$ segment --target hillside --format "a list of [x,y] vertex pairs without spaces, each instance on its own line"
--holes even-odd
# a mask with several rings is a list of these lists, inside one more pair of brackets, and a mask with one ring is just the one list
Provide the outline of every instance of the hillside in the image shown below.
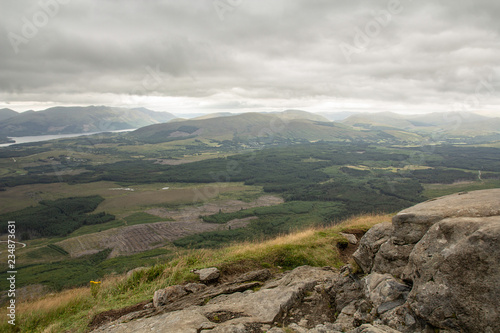
[[9,137],[4,136],[0,136],[0,144],[9,143],[13,143],[14,141],[14,140],[7,138]]
[[[200,120],[214,118],[230,116],[238,115],[236,113],[226,112],[218,112],[214,113],[211,113],[200,116],[191,119]],[[181,119],[184,120],[186,119]]]
[[165,122],[176,117],[168,112],[156,112],[143,108],[130,109],[120,108],[115,108],[104,106],[89,106],[87,107],[57,107],[51,108],[41,111],[27,111],[16,115],[0,122],[0,136],[25,136],[95,132],[118,130],[136,128],[153,124]]
[[[356,333],[471,332],[497,332],[500,327],[500,302],[498,298],[500,217],[499,200],[500,189],[457,193],[418,204],[393,215],[375,215],[356,216],[333,226],[309,229],[261,242],[245,242],[214,250],[197,250],[177,252],[175,257],[150,267],[139,267],[121,276],[113,276],[85,287],[68,290],[17,305],[19,332],[58,332],[62,331],[104,333],[131,332],[190,332],[293,333]],[[2,320],[0,329],[7,327],[6,319]]]
[[402,130],[425,136],[431,134],[439,133],[441,138],[455,138],[481,140],[496,140],[500,139],[500,118],[492,118],[472,113],[446,112],[439,112],[420,115],[404,115],[388,112],[380,113],[366,113],[353,115],[339,122],[343,124],[359,128],[377,130]]
[[353,115],[359,114],[357,112],[347,111],[339,111],[337,112],[318,112],[318,115],[320,115],[326,118],[331,121],[340,121],[345,119]]
[[[103,281],[95,299],[89,287],[83,287],[67,290],[44,297],[39,300],[20,302],[17,306],[16,322],[21,332],[59,332],[63,331],[80,332],[88,331],[94,316],[107,311],[126,307],[135,308],[137,303],[146,304],[150,300],[155,290],[171,285],[196,280],[196,276],[189,271],[193,269],[214,266],[220,267],[222,272],[236,275],[255,269],[267,267],[274,273],[306,264],[321,266],[329,265],[339,267],[348,259],[336,251],[336,244],[347,241],[339,232],[351,230],[365,231],[374,225],[390,219],[390,215],[367,215],[353,218],[333,227],[318,229],[310,229],[262,242],[246,242],[215,250],[177,250],[175,259],[167,259],[163,262],[143,270],[138,269],[136,273],[111,277]],[[0,331],[7,328],[3,309],[0,323]],[[117,314],[128,312],[126,311],[113,311]]]
[[312,117],[318,120],[324,118],[308,113],[294,111],[276,114],[248,113],[238,115],[204,119],[193,119],[149,126],[141,128],[129,134],[130,137],[142,142],[156,143],[188,138],[199,138],[223,141],[224,140],[233,140],[242,141],[267,139],[276,140],[306,140],[310,141],[323,140],[333,141],[383,138],[376,132],[369,132],[356,130],[344,125],[330,122],[305,119],[300,117]]
[[296,110],[290,109],[292,110],[287,110],[280,112],[270,112],[269,114],[277,115],[278,116],[284,119],[304,119],[321,122],[330,122],[328,121],[330,120],[325,117],[318,114],[312,113],[305,111],[300,110]]
[[406,130],[411,130],[418,126],[424,124],[414,123],[409,119],[405,116],[390,112],[381,112],[379,113],[365,113],[352,115],[345,119],[340,121],[340,123],[356,127],[360,127],[369,129],[382,128],[384,129],[389,128],[394,128]]
[[2,108],[4,109],[0,109],[0,121],[1,121],[14,117],[18,115],[18,112],[15,111],[7,108]]

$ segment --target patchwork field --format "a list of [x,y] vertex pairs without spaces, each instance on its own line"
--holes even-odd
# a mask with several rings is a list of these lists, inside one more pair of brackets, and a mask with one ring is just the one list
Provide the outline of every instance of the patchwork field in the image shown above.
[[106,199],[97,209],[96,212],[105,211],[120,216],[124,213],[136,210],[142,206],[167,205],[174,205],[191,204],[213,199],[220,195],[231,193],[237,196],[261,193],[261,187],[253,186],[245,186],[241,183],[220,183],[207,185],[179,183],[162,183],[144,184],[132,186],[121,186],[113,182],[100,181],[91,183],[71,185],[64,183],[38,184],[23,185],[10,188],[0,192],[0,214],[18,210],[27,207],[35,205],[41,200],[53,200],[77,195],[79,196],[100,195]]
[[283,199],[275,196],[265,195],[252,202],[246,202],[239,200],[227,200],[208,203],[198,206],[189,206],[181,209],[171,210],[164,208],[152,208],[145,212],[171,221],[141,224],[111,229],[96,233],[74,237],[55,243],[70,254],[71,258],[96,253],[105,249],[112,249],[110,257],[114,257],[122,255],[128,255],[162,246],[166,243],[190,235],[209,231],[222,230],[230,228],[240,228],[245,226],[250,222],[249,218],[230,221],[224,225],[202,222],[200,215],[210,215],[219,212],[234,212],[242,209],[276,205],[283,203]]

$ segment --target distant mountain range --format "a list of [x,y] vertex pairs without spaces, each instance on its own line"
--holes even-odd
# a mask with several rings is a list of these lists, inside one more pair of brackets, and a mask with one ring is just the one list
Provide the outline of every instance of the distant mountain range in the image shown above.
[[465,113],[451,112],[434,113],[419,115],[403,115],[390,112],[384,112],[380,113],[364,113],[353,115],[339,122],[346,125],[371,130],[402,130],[423,135],[437,134],[451,138],[498,136],[500,135],[500,118],[493,118],[480,115],[470,112]]
[[172,121],[168,123],[146,126],[128,134],[129,137],[142,142],[155,143],[189,138],[208,139],[220,141],[228,140],[251,141],[258,138],[294,140],[306,140],[311,141],[324,140],[335,141],[339,140],[380,139],[381,132],[357,130],[345,125],[328,121],[326,118],[308,112],[295,110],[288,110],[280,113],[262,113],[252,112],[236,115],[225,115],[214,118],[200,118],[178,121]]
[[20,114],[19,113],[13,110],[6,108],[2,108],[4,109],[0,109],[0,121],[2,121],[16,116]]
[[491,118],[472,113],[447,112],[418,115],[403,115],[390,112],[370,113],[356,113],[346,112],[317,114],[299,110],[287,110],[280,112],[268,112],[262,113],[252,112],[239,114],[227,112],[213,113],[190,119],[177,118],[171,113],[154,111],[144,108],[119,108],[104,106],[89,106],[87,107],[55,107],[40,111],[28,111],[20,113],[6,108],[0,110],[0,143],[8,141],[7,137],[86,133],[140,128],[129,134],[130,138],[142,142],[161,142],[191,138],[202,138],[220,141],[236,139],[242,141],[258,138],[271,137],[279,139],[316,141],[321,140],[388,140],[395,139],[409,142],[422,141],[424,137],[438,133],[440,137],[448,139],[476,138],[500,139],[500,118]]
[[139,128],[148,125],[166,122],[174,118],[173,114],[166,112],[157,112],[143,108],[135,108],[131,109],[102,106],[89,106],[87,107],[57,107],[51,108],[41,111],[29,111],[18,113],[9,109],[4,109],[0,110],[0,136],[29,136],[59,134],[67,134],[108,131]]

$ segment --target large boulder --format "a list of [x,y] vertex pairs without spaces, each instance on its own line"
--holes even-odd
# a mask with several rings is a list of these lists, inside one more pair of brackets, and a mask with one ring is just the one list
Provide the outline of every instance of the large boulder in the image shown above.
[[434,332],[500,332],[500,188],[452,195],[422,203],[398,213],[391,222],[375,226],[364,235],[353,258],[367,275],[354,274],[353,266],[347,265],[341,270],[305,266],[271,277],[270,271],[262,270],[248,273],[225,283],[213,283],[218,277],[210,283],[168,287],[154,294],[154,303],[156,307],[106,325],[93,332],[220,332],[247,333],[259,331],[284,332],[291,329],[299,333],[329,333],[346,332],[357,333]]
[[239,292],[226,295],[221,295],[212,299],[204,306],[200,310],[204,314],[216,312],[235,312],[245,314],[245,321],[252,321],[270,324],[280,320],[293,306],[300,302],[306,293],[312,291],[315,286],[337,275],[334,271],[306,266],[300,266],[279,279],[267,282],[258,292],[247,291],[242,293]]
[[398,213],[393,219],[394,232],[392,236],[394,243],[399,244],[416,244],[433,224],[443,219],[450,217],[481,217],[496,216],[500,215],[500,189],[493,189],[468,192],[462,192],[430,200],[413,206]]
[[413,288],[409,296],[409,306],[420,316],[424,318],[433,325],[437,327],[469,332],[500,332],[500,216],[479,218],[451,218],[445,219],[433,225],[412,251],[409,263],[404,272],[408,279],[413,281]]
[[[404,210],[397,214],[392,221],[392,226],[385,224],[374,227],[363,236],[358,249],[353,256],[362,270],[369,274],[364,280],[366,287],[379,279],[381,274],[389,274],[404,281],[408,286],[401,285],[401,290],[412,287],[405,304],[399,304],[404,297],[399,297],[395,303],[387,302],[387,306],[378,305],[376,288],[371,288],[366,296],[377,310],[377,316],[393,327],[408,332],[417,331],[415,327],[424,328],[423,322],[442,329],[463,332],[500,332],[500,249],[500,189],[459,193],[427,201]],[[398,292],[395,281],[388,290],[392,293]]]

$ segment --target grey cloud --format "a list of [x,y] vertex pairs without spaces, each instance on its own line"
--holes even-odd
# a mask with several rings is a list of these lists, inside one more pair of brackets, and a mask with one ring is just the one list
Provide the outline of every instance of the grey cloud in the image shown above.
[[[354,100],[361,104],[376,107],[387,105],[441,104],[443,108],[474,94],[478,83],[492,73],[496,74],[500,66],[499,52],[500,4],[493,0],[468,1],[464,0],[420,1],[400,0],[401,12],[393,15],[374,37],[369,38],[365,49],[353,54],[348,62],[339,46],[343,43],[354,46],[354,37],[387,8],[390,1],[275,0],[271,4],[262,0],[241,0],[239,5],[224,13],[224,21],[219,16],[213,2],[227,0],[159,1],[68,1],[26,44],[20,44],[17,55],[9,42],[10,31],[22,36],[23,17],[30,19],[42,9],[38,1],[1,1],[0,25],[0,99],[14,104],[18,101],[72,103],[93,104],[97,101],[107,104],[115,103],[123,95],[135,94],[154,98],[184,97],[192,104],[218,105],[221,109],[265,107],[267,99],[273,105],[299,100],[312,107],[330,101]],[[484,105],[496,106],[499,99],[483,90]],[[59,0],[41,0],[45,3]]]

